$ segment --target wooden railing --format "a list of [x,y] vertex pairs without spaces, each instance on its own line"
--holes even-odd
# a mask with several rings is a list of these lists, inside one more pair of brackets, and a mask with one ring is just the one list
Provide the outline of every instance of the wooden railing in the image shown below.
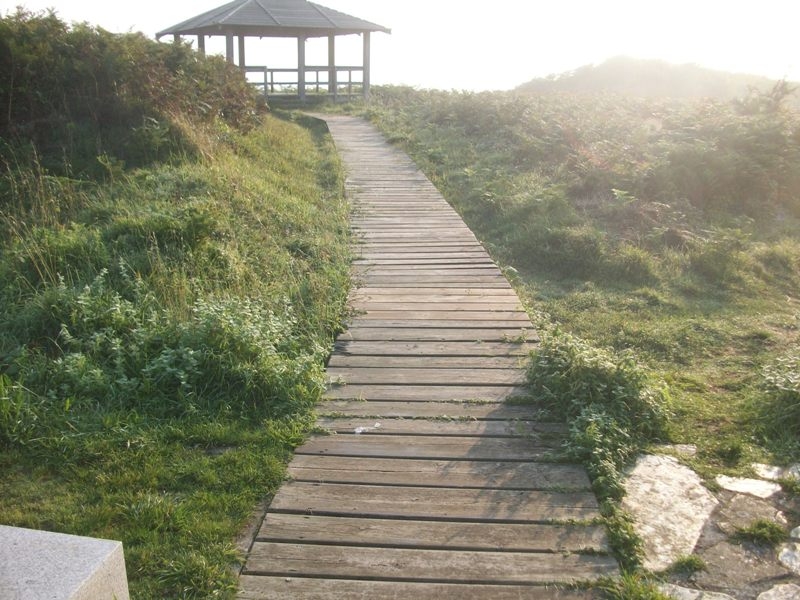
[[248,66],[244,68],[247,73],[259,73],[263,78],[249,81],[263,92],[266,97],[283,95],[304,96],[308,94],[322,95],[330,95],[334,97],[346,97],[363,94],[363,67],[347,66],[307,66],[304,71],[304,82],[301,91],[300,72],[298,68],[269,68],[265,66]]

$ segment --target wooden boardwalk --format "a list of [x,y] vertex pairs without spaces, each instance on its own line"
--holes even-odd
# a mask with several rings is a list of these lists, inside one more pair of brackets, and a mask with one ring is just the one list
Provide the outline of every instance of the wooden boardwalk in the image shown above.
[[358,288],[351,297],[354,314],[348,331],[339,336],[327,370],[330,383],[319,424],[332,434],[315,436],[298,449],[289,469],[291,479],[277,493],[255,541],[241,578],[240,598],[335,599],[574,599],[591,597],[591,592],[563,589],[564,585],[618,573],[602,526],[596,524],[598,506],[583,468],[557,460],[565,431],[562,425],[536,422],[529,407],[504,402],[518,392],[525,377],[521,362],[537,337],[514,291],[467,226],[405,154],[388,145],[377,131],[362,120],[339,116],[326,118],[348,173],[347,192],[353,204],[352,223],[358,242],[354,271]]

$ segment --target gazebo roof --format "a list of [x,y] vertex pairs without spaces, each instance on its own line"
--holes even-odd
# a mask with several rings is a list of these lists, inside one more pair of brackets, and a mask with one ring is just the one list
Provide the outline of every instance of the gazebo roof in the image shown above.
[[227,35],[266,37],[322,37],[372,32],[392,33],[390,29],[328,8],[305,0],[233,0],[233,1],[159,32],[157,38],[167,35]]

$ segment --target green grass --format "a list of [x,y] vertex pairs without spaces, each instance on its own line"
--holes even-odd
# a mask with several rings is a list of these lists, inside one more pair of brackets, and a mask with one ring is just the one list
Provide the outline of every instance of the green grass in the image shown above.
[[[3,39],[16,53],[14,78],[0,76],[0,98],[9,109],[0,118],[0,519],[4,524],[122,540],[132,598],[222,598],[235,596],[236,536],[254,508],[280,486],[291,451],[314,426],[313,409],[324,388],[324,359],[342,320],[349,284],[349,238],[341,169],[325,128],[314,120],[260,115],[254,94],[237,70],[216,59],[199,59],[187,47],[157,44],[137,34],[117,36],[83,25],[70,28],[51,15],[32,15],[23,11],[0,20]],[[27,76],[46,71],[46,79]]]
[[[124,173],[114,185],[61,183],[68,193],[69,215],[60,223],[47,216],[40,222],[4,211],[2,221],[7,230],[0,267],[3,274],[0,349],[0,483],[3,523],[123,540],[132,592],[138,598],[231,596],[236,586],[234,537],[259,500],[278,489],[291,451],[313,425],[312,410],[323,389],[323,363],[342,316],[349,283],[346,214],[338,166],[323,133],[269,117],[247,136],[230,131],[207,147],[212,158]],[[5,180],[40,177],[39,186],[47,187],[49,174],[5,173]],[[59,201],[48,194],[37,201]]]
[[787,539],[787,532],[783,527],[774,521],[761,519],[755,521],[746,527],[738,528],[735,534],[736,540],[752,542],[756,544],[774,547]]

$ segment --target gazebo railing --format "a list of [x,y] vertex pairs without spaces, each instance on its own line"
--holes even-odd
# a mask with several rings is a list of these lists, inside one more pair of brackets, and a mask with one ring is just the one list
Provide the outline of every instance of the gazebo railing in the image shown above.
[[[335,97],[359,95],[363,93],[363,78],[364,68],[357,66],[307,66],[304,70],[305,79],[303,93],[300,93],[300,73],[298,68],[269,68],[265,66],[245,66],[246,73],[258,73],[260,77],[250,82],[264,93],[266,97],[284,95],[303,96],[307,94],[327,94]],[[332,73],[335,78],[331,81]]]

